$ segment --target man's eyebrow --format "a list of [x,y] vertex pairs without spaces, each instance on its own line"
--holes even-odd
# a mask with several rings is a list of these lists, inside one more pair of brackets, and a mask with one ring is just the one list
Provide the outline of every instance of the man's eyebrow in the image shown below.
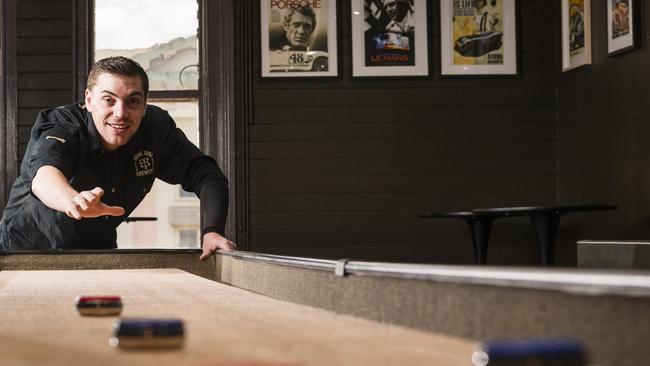
[[[135,91],[127,96],[128,99],[128,97],[137,96],[144,96],[144,94],[143,93],[139,91]],[[118,97],[118,95],[108,90],[103,90],[99,93],[105,93],[115,97]]]

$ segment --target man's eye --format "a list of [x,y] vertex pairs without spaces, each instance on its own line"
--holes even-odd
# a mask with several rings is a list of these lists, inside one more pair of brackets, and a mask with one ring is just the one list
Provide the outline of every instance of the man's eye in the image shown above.
[[141,104],[141,100],[136,98],[137,99],[131,99],[130,102],[131,105],[136,106]]
[[102,101],[107,104],[111,104],[113,103],[113,99],[108,97],[104,97],[103,99],[102,97]]

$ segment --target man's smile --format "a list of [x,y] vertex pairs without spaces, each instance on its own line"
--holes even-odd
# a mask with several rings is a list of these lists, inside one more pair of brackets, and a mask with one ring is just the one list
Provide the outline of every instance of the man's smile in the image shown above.
[[121,132],[119,133],[126,131],[130,126],[130,124],[123,122],[107,122],[106,124],[118,132]]

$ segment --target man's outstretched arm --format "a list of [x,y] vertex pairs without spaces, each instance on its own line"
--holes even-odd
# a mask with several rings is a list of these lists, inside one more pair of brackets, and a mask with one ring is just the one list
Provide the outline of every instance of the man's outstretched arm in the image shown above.
[[38,199],[50,208],[65,213],[69,217],[79,220],[83,218],[90,218],[108,215],[113,216],[123,216],[125,212],[123,208],[116,206],[109,206],[102,203],[100,199],[104,192],[99,186],[90,191],[77,192],[68,182],[64,174],[58,169],[52,166],[47,165],[39,168],[32,181],[31,190]]

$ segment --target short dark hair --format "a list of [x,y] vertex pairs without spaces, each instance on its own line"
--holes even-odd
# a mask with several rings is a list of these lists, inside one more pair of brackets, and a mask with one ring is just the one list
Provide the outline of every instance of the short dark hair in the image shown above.
[[105,73],[121,76],[139,76],[141,79],[145,96],[147,96],[149,88],[149,80],[146,73],[139,63],[131,59],[120,56],[108,57],[95,62],[90,70],[87,82],[87,88],[90,90],[95,85],[100,74]]
[[289,25],[294,14],[298,13],[311,18],[312,22],[312,29],[316,29],[316,15],[313,9],[308,5],[303,5],[301,6],[293,7],[289,9],[285,15],[284,20],[284,25],[287,26]]

